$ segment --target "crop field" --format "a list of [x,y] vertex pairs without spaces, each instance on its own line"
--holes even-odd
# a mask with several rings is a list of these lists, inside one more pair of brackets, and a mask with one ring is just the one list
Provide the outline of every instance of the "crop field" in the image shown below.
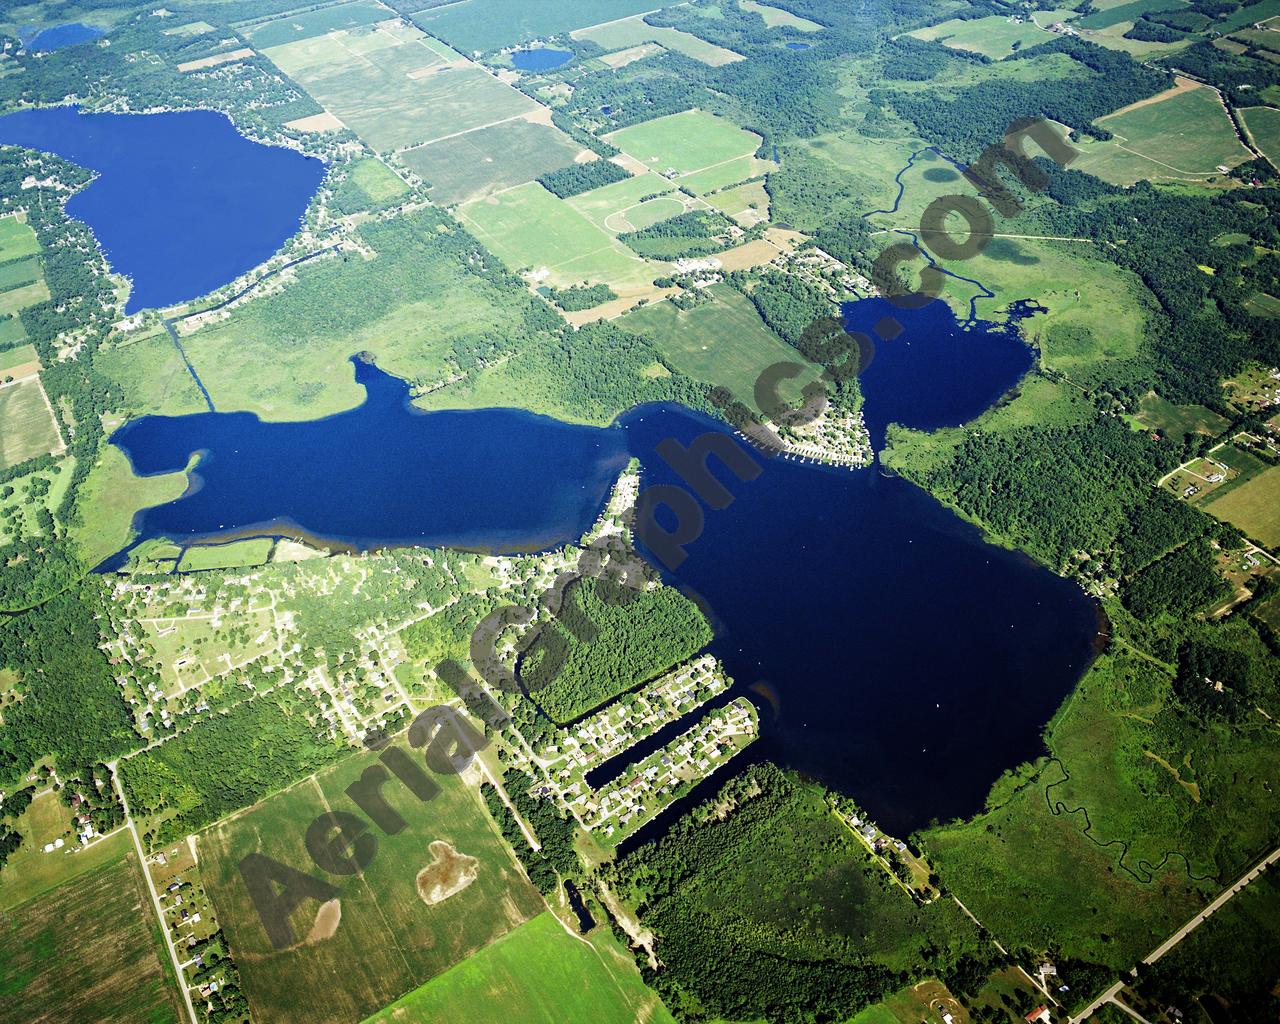
[[917,38],[928,40],[938,40],[948,47],[982,54],[997,61],[1018,49],[1032,46],[1052,38],[1030,20],[1013,22],[1009,17],[994,15],[976,20],[954,20],[908,33]]
[[1250,107],[1239,110],[1241,117],[1255,145],[1275,164],[1280,164],[1280,110],[1270,107]]
[[242,33],[259,49],[264,49],[387,20],[395,14],[374,0],[354,0],[354,2],[291,15],[242,29]]
[[467,52],[486,52],[530,40],[542,38],[643,13],[666,5],[660,0],[593,0],[588,5],[576,0],[539,0],[535,4],[524,0],[465,0],[442,7],[424,10],[411,15],[413,21],[432,34]]
[[437,205],[452,206],[484,197],[496,191],[532,181],[544,174],[572,164],[583,149],[554,126],[523,120],[511,120],[499,125],[482,128],[427,145],[402,152],[400,158],[403,164],[430,184],[430,197]]
[[673,28],[652,26],[638,16],[603,24],[571,33],[572,38],[591,40],[607,50],[623,50],[649,42],[655,42],[668,49],[676,51],[710,66],[716,67],[744,59],[742,55],[704,40],[697,36]]
[[1162,432],[1168,436],[1175,438],[1194,433],[1210,436],[1218,435],[1229,426],[1229,421],[1204,406],[1196,405],[1176,405],[1151,392],[1141,399],[1138,418],[1145,426]]
[[44,282],[40,280],[32,283],[26,284],[0,292],[0,316],[7,314],[16,316],[20,311],[41,302],[48,300],[50,296],[48,289]]
[[39,455],[55,453],[63,449],[63,443],[55,420],[38,377],[32,377],[12,384],[0,385],[0,468],[7,468]]
[[416,29],[393,24],[345,31],[269,48],[266,55],[377,151],[399,150],[535,111],[536,103]]
[[368,1019],[367,1024],[426,1024],[447,1018],[470,1021],[518,1021],[522,1024],[631,1024],[636,1021],[669,1024],[674,1020],[653,992],[644,986],[633,960],[604,927],[591,937],[588,944],[570,935],[553,914],[545,912]]
[[[727,387],[744,405],[759,411],[754,398],[755,381],[763,369],[777,362],[807,363],[799,353],[770,330],[748,299],[731,286],[720,284],[707,289],[712,300],[688,310],[679,310],[669,302],[657,303],[628,313],[618,321],[619,325],[648,337],[676,369],[709,384]],[[808,363],[811,372],[799,375],[800,386],[815,378],[822,370]],[[800,391],[783,386],[781,390],[784,397],[795,401]]]
[[1280,545],[1280,467],[1269,467],[1240,485],[1206,503],[1203,509],[1218,518],[1230,523],[1268,549],[1274,549]]
[[1073,25],[1079,29],[1104,29],[1125,22],[1132,22],[1140,18],[1142,14],[1176,10],[1186,5],[1183,0],[1131,0],[1073,21]]
[[[64,885],[40,899],[9,910],[0,937],[0,1024],[28,1024],[33,1020],[98,1021],[132,1021],[162,1024],[179,1020],[179,1012],[160,933],[151,916],[142,878],[131,852],[108,865]],[[38,1007],[57,1008],[58,1016],[43,1016],[32,1011]]]
[[752,156],[760,144],[760,137],[740,128],[727,119],[695,109],[641,123],[609,134],[604,138],[634,159],[696,193],[712,191],[761,173],[755,165],[773,166]]
[[739,5],[742,10],[760,14],[767,26],[773,28],[778,27],[793,28],[799,31],[810,32],[822,31],[823,26],[818,23],[779,8],[755,2],[755,0],[739,0]]
[[[384,787],[383,796],[409,826],[394,836],[370,826],[379,843],[369,867],[356,876],[324,875],[311,861],[304,838],[312,819],[330,809],[355,814],[357,807],[343,792],[377,756],[364,751],[210,829],[198,840],[205,882],[223,924],[256,1020],[266,1022],[304,1019],[321,1023],[360,1020],[488,945],[539,912],[545,906],[524,877],[483,806],[475,784],[456,776],[432,775],[442,789],[431,801],[421,802],[396,781]],[[290,919],[298,942],[283,951],[273,950],[237,869],[241,859],[254,852],[323,877],[338,888],[337,905],[321,915],[315,901],[305,902]],[[441,894],[420,895],[420,874],[443,863],[464,864]],[[443,858],[446,843],[459,858]],[[334,977],[347,979],[341,986],[331,984]],[[393,741],[409,750],[403,736]]]
[[39,244],[34,230],[15,215],[0,217],[0,263],[33,255],[39,252]]
[[618,293],[650,285],[661,264],[649,264],[629,252],[627,248],[535,181],[458,209],[458,214],[470,230],[513,271],[531,270],[553,286],[562,287],[584,282],[609,284]]
[[611,235],[615,235],[638,228],[629,215],[637,212],[644,197],[661,195],[675,191],[675,186],[661,175],[647,173],[629,177],[568,198],[565,202],[597,227]]
[[1083,146],[1083,155],[1072,165],[1115,184],[1129,185],[1139,180],[1160,179],[1198,180],[1220,174],[1216,169],[1219,165],[1232,167],[1249,159],[1250,154],[1239,141],[1215,90],[1180,78],[1175,88],[1098,119],[1097,124],[1114,133],[1115,140]]
[[747,227],[768,220],[770,199],[762,181],[756,181],[705,196],[705,202],[731,217],[741,225]]

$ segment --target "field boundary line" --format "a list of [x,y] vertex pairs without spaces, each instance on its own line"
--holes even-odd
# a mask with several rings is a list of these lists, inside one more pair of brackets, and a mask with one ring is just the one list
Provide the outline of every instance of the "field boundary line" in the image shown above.
[[461,131],[451,133],[398,149],[390,152],[398,155],[424,148],[433,144],[462,136],[484,129],[498,126],[519,119],[526,119],[529,112],[527,111]]

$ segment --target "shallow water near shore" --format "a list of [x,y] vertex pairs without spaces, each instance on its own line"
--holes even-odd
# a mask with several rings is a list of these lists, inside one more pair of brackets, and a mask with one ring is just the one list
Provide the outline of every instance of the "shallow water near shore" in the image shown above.
[[[856,798],[885,827],[902,835],[935,819],[974,813],[1000,772],[1042,752],[1041,729],[1090,661],[1096,629],[1094,604],[1079,589],[1014,553],[994,547],[921,490],[874,467],[854,471],[805,464],[752,451],[760,475],[745,482],[712,461],[734,500],[724,510],[706,510],[704,527],[668,580],[701,600],[718,628],[713,649],[737,682],[725,699],[745,693],[760,707],[764,736],[749,752],[711,780],[712,787],[753,758],[766,757],[803,771]],[[723,424],[677,405],[634,408],[610,428],[580,427],[514,410],[421,413],[410,405],[408,385],[357,359],[354,369],[369,398],[356,410],[304,423],[264,423],[244,412],[142,418],[112,436],[140,473],[178,472],[194,453],[203,453],[190,490],[179,499],[138,514],[139,535],[185,541],[234,532],[281,532],[281,524],[357,549],[416,542],[509,551],[544,549],[577,539],[600,512],[612,481],[631,455],[641,460],[645,484],[684,484],[654,450],[667,437],[687,446],[709,431],[731,436]],[[903,318],[902,335],[881,345],[864,379],[867,422],[877,443],[887,422],[933,427],[966,421],[1016,384],[1031,361],[1031,351],[1009,330],[980,322],[963,331],[940,302]],[[845,310],[850,327],[881,322],[885,311],[877,299]]]

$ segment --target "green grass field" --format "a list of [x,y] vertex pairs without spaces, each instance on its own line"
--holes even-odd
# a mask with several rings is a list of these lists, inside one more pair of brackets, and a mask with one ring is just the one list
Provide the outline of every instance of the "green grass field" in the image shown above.
[[1195,433],[1210,436],[1220,434],[1230,425],[1229,421],[1203,406],[1195,405],[1178,405],[1169,402],[1152,392],[1142,398],[1138,418],[1143,425],[1175,438]]
[[17,286],[6,291],[0,292],[0,315],[9,314],[16,316],[20,311],[50,298],[49,290],[43,280]]
[[[75,460],[69,457],[59,461],[52,467],[26,474],[9,481],[15,492],[9,498],[0,498],[0,544],[10,543],[22,537],[35,537],[44,534],[36,514],[38,509],[47,509],[51,514],[57,509],[70,485]],[[48,492],[28,503],[36,487],[43,488],[48,485]]]
[[582,148],[554,126],[522,120],[515,120],[470,132],[399,154],[403,164],[430,184],[430,199],[438,205],[452,206],[482,198],[496,191],[532,181],[544,174],[572,164]]
[[42,898],[7,910],[0,936],[0,1024],[27,1024],[34,1019],[53,1021],[127,1021],[142,1024],[167,1024],[179,1021],[179,1003],[158,926],[153,921],[142,877],[131,852],[126,854],[118,848],[115,861],[69,882]]
[[[318,907],[312,900],[292,915],[297,944],[283,951],[273,950],[236,867],[247,854],[257,851],[298,869],[320,874],[307,853],[304,836],[313,818],[329,808],[353,813],[358,809],[343,792],[377,756],[364,751],[201,834],[198,847],[206,884],[231,945],[256,1020],[334,1022],[362,1019],[488,945],[539,912],[545,906],[524,877],[483,806],[475,785],[455,776],[433,775],[442,791],[429,802],[421,802],[396,781],[382,789],[387,802],[409,823],[397,836],[378,834],[377,854],[361,875],[324,877],[338,888],[341,917],[329,938],[311,933]],[[429,845],[446,841],[458,854],[476,859],[474,879],[461,890],[430,906],[418,894],[416,878],[434,860]],[[403,735],[393,742],[408,750]]]
[[[766,367],[779,362],[806,363],[799,353],[770,330],[748,299],[730,285],[718,284],[707,290],[713,300],[683,312],[665,300],[631,312],[618,321],[619,325],[649,339],[675,369],[707,383],[726,387],[745,405],[759,412],[754,396],[755,380]],[[821,369],[807,363],[809,370],[798,377],[800,385],[815,379]],[[795,401],[799,391],[785,386],[781,389],[783,396]]]
[[655,42],[668,49],[678,52],[713,67],[717,67],[744,59],[740,54],[706,41],[695,35],[668,27],[656,27],[648,24],[639,16],[571,33],[574,39],[587,39],[610,51],[627,49],[648,42]]
[[151,477],[137,477],[133,473],[127,458],[116,446],[104,446],[97,461],[82,485],[79,501],[86,514],[73,521],[70,536],[80,558],[88,565],[95,565],[126,545],[131,536],[134,516],[140,509],[175,499],[187,489],[188,479],[185,472]]
[[363,205],[368,208],[379,208],[408,193],[408,187],[402,179],[383,162],[375,158],[364,158],[356,161],[351,167],[348,180],[351,186],[359,191],[364,199]]
[[395,16],[394,12],[371,0],[355,0],[353,2],[295,14],[243,29],[243,33],[257,49],[262,49],[324,35],[328,33],[387,20]]
[[35,232],[24,220],[20,220],[16,215],[0,217],[0,263],[33,255],[39,252],[40,248]]
[[1216,92],[1208,87],[1196,86],[1171,91],[1163,97],[1099,118],[1097,124],[1115,134],[1115,140],[1082,146],[1083,154],[1072,166],[1115,184],[1130,185],[1137,181],[1157,179],[1198,180],[1221,175],[1216,166],[1232,167],[1251,158],[1249,152],[1239,141]]
[[1220,494],[1216,493],[1202,508],[1216,517],[1230,523],[1268,549],[1280,547],[1280,467],[1269,467],[1238,486]]
[[676,176],[684,176],[753,154],[760,145],[759,136],[740,128],[727,119],[699,110],[690,110],[634,125],[606,135],[605,139],[629,155],[660,173],[674,172]]
[[0,291],[8,290],[20,286],[33,283],[43,278],[39,258],[35,256],[29,256],[0,264]]
[[647,264],[623,245],[535,181],[460,208],[457,213],[467,227],[512,270],[548,271],[544,283],[559,287],[584,282],[608,284],[622,296],[628,288],[651,283],[660,264]]
[[745,226],[768,220],[770,205],[770,199],[763,182],[753,182],[704,196],[706,202]]
[[644,986],[633,960],[606,929],[599,929],[587,943],[569,934],[553,914],[545,912],[368,1019],[367,1024],[426,1024],[449,1017],[472,1021],[518,1021],[522,1024],[627,1024],[643,1020],[651,1024],[670,1024],[674,1020],[655,994]]
[[134,338],[123,339],[117,344],[102,349],[95,357],[95,366],[124,390],[125,410],[134,415],[148,414],[178,415],[206,411],[207,406],[189,371],[165,330],[159,327]]
[[1128,0],[1122,3],[1079,19],[1073,23],[1075,27],[1086,29],[1104,29],[1125,22],[1135,21],[1143,14],[1174,10],[1185,6],[1184,0]]
[[275,46],[264,51],[268,57],[377,151],[397,150],[455,134],[535,110],[537,104],[510,86],[502,83],[476,65],[451,58],[450,51],[415,28],[395,26],[352,30]]
[[647,12],[665,5],[659,0],[594,0],[587,5],[577,0],[540,0],[532,5],[524,0],[465,0],[437,8],[422,10],[412,15],[413,21],[427,31],[468,52],[486,52],[521,42],[538,39]]
[[1000,59],[1020,49],[1048,41],[1053,38],[1029,19],[1014,23],[1009,17],[995,15],[974,20],[953,20],[908,33],[916,38],[941,41],[948,47],[982,54],[994,60]]
[[63,446],[58,428],[38,377],[0,387],[0,469],[16,465],[36,456],[60,451]]
[[637,227],[631,220],[629,214],[637,211],[644,197],[669,193],[675,190],[675,186],[665,178],[655,173],[648,173],[632,176],[569,198],[565,202],[597,227],[613,236]]
[[[275,543],[272,538],[252,538],[224,544],[194,546],[185,549],[177,568],[183,572],[265,564]],[[237,661],[244,657],[244,651],[236,651]],[[267,624],[271,621],[268,615]]]
[[1274,163],[1280,164],[1280,110],[1270,107],[1250,107],[1240,110],[1240,115],[1256,146]]
[[755,2],[755,0],[739,0],[739,5],[743,10],[760,14],[768,27],[792,28],[804,32],[819,32],[824,27],[818,23],[779,8]]

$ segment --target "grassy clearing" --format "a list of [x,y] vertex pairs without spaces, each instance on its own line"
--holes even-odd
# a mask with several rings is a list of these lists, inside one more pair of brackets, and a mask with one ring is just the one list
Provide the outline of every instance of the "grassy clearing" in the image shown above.
[[496,191],[532,181],[544,174],[573,164],[582,149],[554,126],[522,120],[516,120],[471,132],[402,153],[400,158],[404,165],[430,184],[430,197],[437,205],[452,206],[482,198]]
[[9,215],[0,218],[0,263],[33,255],[39,252],[40,248],[35,232],[25,221],[25,215]]
[[633,960],[606,929],[599,929],[587,943],[570,935],[554,915],[547,911],[368,1019],[367,1024],[423,1024],[447,1017],[481,1021],[519,1020],[522,1024],[624,1024],[645,1019],[650,1024],[669,1024],[673,1019],[655,994],[644,986]]
[[635,227],[628,214],[636,209],[645,197],[669,193],[675,190],[675,186],[659,174],[647,173],[633,176],[571,197],[565,202],[602,231],[614,236]]
[[[34,537],[43,535],[47,532],[38,521],[37,510],[46,508],[51,514],[58,508],[70,484],[75,459],[68,457],[49,468],[26,474],[8,482],[14,493],[7,498],[0,498],[0,544],[11,543],[23,537]],[[47,487],[47,493],[38,494]]]
[[395,25],[340,32],[269,48],[264,53],[322,104],[378,151],[398,150],[537,110],[536,103],[468,61],[452,60],[436,42],[414,28]]
[[824,26],[818,23],[779,8],[755,2],[755,0],[739,0],[739,5],[742,10],[760,14],[767,26],[771,28],[781,27],[794,29],[805,32],[814,32],[821,31]]
[[954,20],[908,33],[916,38],[941,41],[948,47],[982,54],[997,61],[1019,49],[1047,41],[1051,38],[1033,22],[1028,20],[1013,21],[1010,17],[994,15],[976,20]]
[[87,1021],[176,1022],[179,1018],[177,995],[168,985],[162,941],[152,921],[144,884],[131,852],[113,862],[62,886],[44,898],[9,910],[0,936],[0,1024],[27,1024],[38,1006],[48,1020]]
[[661,0],[596,0],[584,5],[580,0],[540,0],[532,5],[525,0],[464,0],[438,8],[423,10],[411,16],[413,20],[427,31],[468,52],[486,52],[506,46],[535,39],[543,39],[568,31],[632,16],[664,6]]
[[39,455],[54,453],[62,449],[63,445],[58,427],[38,377],[31,377],[16,383],[0,386],[0,468],[7,468]]
[[[708,384],[724,386],[748,407],[759,411],[754,395],[755,381],[765,368],[777,362],[793,362],[809,367],[798,379],[801,384],[816,378],[821,369],[806,363],[799,353],[770,330],[749,300],[734,288],[721,284],[707,289],[712,300],[689,310],[679,310],[669,302],[658,303],[627,313],[618,324],[649,339],[674,368]],[[783,386],[783,395],[794,400],[799,392]]]
[[1203,506],[1205,511],[1235,526],[1248,536],[1271,550],[1280,545],[1280,467],[1269,467],[1237,487],[1214,497]]
[[95,356],[95,366],[124,390],[125,408],[130,414],[181,415],[206,411],[207,406],[186,365],[164,329],[159,326],[152,331],[121,342],[103,350]]
[[760,136],[744,130],[726,119],[701,110],[694,109],[644,122],[609,134],[605,139],[628,155],[661,173],[681,177],[751,155],[759,148]]
[[729,49],[715,45],[689,33],[668,27],[655,27],[645,22],[642,17],[633,17],[570,33],[574,39],[588,39],[608,50],[620,50],[637,46],[647,42],[655,42],[668,49],[673,50],[713,67],[743,60],[743,56]]
[[243,29],[243,34],[259,49],[281,45],[386,20],[394,15],[391,11],[372,0],[355,0],[353,2],[295,14]]
[[16,316],[20,311],[50,298],[50,292],[43,280],[19,286],[0,293],[0,316],[7,314]]
[[[330,937],[308,937],[319,908],[309,901],[296,911],[292,923],[300,942],[279,953],[271,947],[236,866],[250,852],[261,852],[286,865],[318,873],[307,852],[304,837],[311,821],[329,808],[356,813],[357,807],[343,792],[377,756],[365,751],[209,830],[199,839],[204,876],[239,967],[255,1019],[265,1021],[305,1019],[320,1022],[360,1020],[503,936],[542,909],[543,904],[520,871],[482,805],[475,785],[455,776],[432,776],[443,789],[430,802],[420,802],[397,782],[383,788],[384,797],[409,825],[394,837],[378,833],[378,850],[369,867],[359,876],[325,876],[339,888],[341,918]],[[430,843],[445,841],[459,854],[476,859],[474,881],[431,906],[417,894],[416,875],[434,861]],[[337,975],[347,979],[340,987],[330,982]]]
[[188,481],[186,472],[141,478],[134,475],[127,458],[118,448],[109,445],[104,447],[98,460],[86,479],[79,494],[80,507],[86,511],[72,526],[70,535],[80,558],[89,565],[95,565],[126,545],[131,536],[134,516],[141,509],[175,499],[187,489]]
[[1233,167],[1251,158],[1249,152],[1240,142],[1215,90],[1180,79],[1178,85],[1164,93],[1098,119],[1098,124],[1115,134],[1115,140],[1082,146],[1083,155],[1072,165],[1115,184],[1130,185],[1139,180],[1171,179],[1200,180],[1219,175],[1218,165]]
[[1229,425],[1229,421],[1203,406],[1197,405],[1176,405],[1151,392],[1142,398],[1137,418],[1143,425],[1171,437],[1185,436],[1193,433],[1209,436],[1215,436],[1223,432]]
[[349,176],[350,183],[362,192],[369,207],[381,207],[403,196],[409,190],[403,180],[383,162],[375,158],[365,158],[357,161],[352,165]]
[[[224,544],[189,547],[183,553],[177,569],[183,572],[266,564],[275,541],[271,538],[253,538]],[[243,652],[237,652],[237,657],[243,657]]]
[[747,227],[768,220],[770,199],[762,181],[756,181],[705,196],[705,200],[712,206],[731,217],[741,225]]
[[551,286],[564,287],[583,282],[608,284],[620,295],[652,283],[659,264],[651,265],[631,254],[626,247],[537,183],[531,182],[490,198],[461,207],[457,213],[470,230],[513,271],[532,270]]
[[1272,107],[1251,107],[1240,110],[1240,115],[1254,143],[1273,164],[1280,164],[1280,111]]

